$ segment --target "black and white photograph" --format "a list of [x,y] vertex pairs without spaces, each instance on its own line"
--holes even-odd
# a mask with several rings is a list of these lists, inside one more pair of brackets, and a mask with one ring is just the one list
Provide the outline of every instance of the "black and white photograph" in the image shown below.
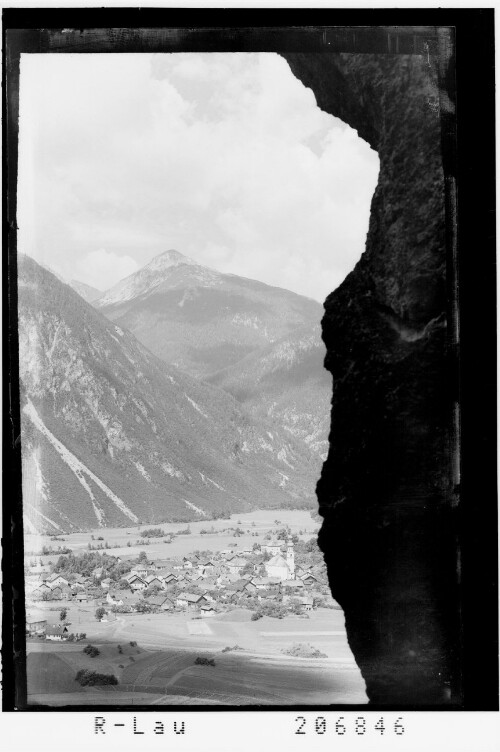
[[[494,383],[494,342],[484,361],[485,389],[470,417],[457,353],[464,332],[464,353],[474,354],[461,308],[473,295],[459,264],[461,245],[461,190],[456,114],[457,36],[453,25],[329,24],[303,26],[140,24],[51,24],[50,13],[44,23],[4,29],[7,145],[6,315],[9,385],[11,505],[4,512],[4,529],[12,531],[3,555],[13,583],[3,591],[10,610],[15,709],[42,710],[354,708],[374,726],[369,708],[421,710],[498,710],[496,529],[495,432],[482,410]],[[485,680],[471,692],[469,585],[479,568],[489,597],[474,672]],[[469,467],[461,454],[474,437],[483,448],[473,502]],[[493,145],[486,139],[476,150],[492,159],[479,192],[492,202]],[[494,283],[484,289],[485,331],[494,333]],[[493,51],[492,14],[480,18],[486,61]],[[494,259],[494,229],[478,230],[485,257]],[[485,529],[482,564],[469,543]],[[480,520],[470,517],[476,500],[483,512]],[[492,96],[491,79],[486,76],[483,90]]]

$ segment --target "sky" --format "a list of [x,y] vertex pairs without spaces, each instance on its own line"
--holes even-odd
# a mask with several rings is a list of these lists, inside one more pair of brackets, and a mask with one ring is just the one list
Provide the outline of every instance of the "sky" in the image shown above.
[[161,253],[172,248],[211,268],[260,280],[322,301],[352,269],[364,250],[371,200],[376,184],[379,165],[378,156],[348,125],[318,109],[313,92],[294,77],[284,59],[273,53],[161,53],[157,54],[23,54],[21,60],[18,207],[18,248],[68,280],[76,279],[104,291]]

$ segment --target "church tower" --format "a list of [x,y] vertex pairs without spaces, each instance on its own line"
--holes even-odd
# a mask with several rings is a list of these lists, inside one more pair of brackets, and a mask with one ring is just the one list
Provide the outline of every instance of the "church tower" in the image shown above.
[[286,557],[286,561],[290,574],[290,579],[295,579],[295,572],[294,551],[292,537],[288,536]]

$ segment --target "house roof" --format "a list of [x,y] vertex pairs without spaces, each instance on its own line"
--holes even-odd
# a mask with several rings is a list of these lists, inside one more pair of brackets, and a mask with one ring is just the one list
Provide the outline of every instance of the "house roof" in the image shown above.
[[173,574],[169,569],[161,569],[156,571],[156,577],[165,578],[177,578],[177,575]]
[[119,598],[123,601],[124,605],[131,605],[136,603],[139,602],[140,598],[137,594],[133,593],[125,592],[122,591],[122,593]]
[[264,577],[262,578],[254,578],[250,581],[252,582],[256,585],[270,585],[277,584],[281,583],[281,582],[280,578],[274,577]]
[[133,573],[128,574],[126,578],[127,581],[130,582],[137,579],[143,581],[141,582],[145,582],[145,580],[144,578],[137,574],[132,572]]
[[288,579],[290,580],[286,580],[282,581],[282,587],[297,588],[303,588],[304,584],[302,580],[292,579]]
[[36,614],[31,614],[26,616],[26,624],[31,624],[43,622],[47,623],[47,619],[45,614],[38,614],[34,613]]
[[68,631],[67,627],[63,626],[51,626],[46,629],[46,634],[49,635],[63,635],[67,633],[68,633]]
[[169,597],[161,595],[157,595],[155,596],[150,596],[146,598],[146,601],[151,604],[160,606],[164,604],[165,602],[169,602],[172,603],[171,599]]
[[246,558],[241,557],[237,556],[231,560],[230,565],[230,566],[234,566],[243,567],[248,563]]
[[208,605],[203,605],[201,606],[201,610],[207,611],[210,610],[215,610],[213,606],[206,604]]
[[185,593],[183,594],[178,596],[177,600],[184,600],[188,602],[192,602],[195,603],[197,602],[205,596],[202,595],[189,593]]

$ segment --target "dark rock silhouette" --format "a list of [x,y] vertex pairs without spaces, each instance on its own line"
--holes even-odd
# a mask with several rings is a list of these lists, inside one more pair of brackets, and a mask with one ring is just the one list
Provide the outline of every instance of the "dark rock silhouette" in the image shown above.
[[364,677],[371,704],[428,705],[461,701],[457,667],[459,662],[458,553],[455,537],[454,418],[454,384],[451,370],[453,298],[450,294],[445,229],[445,187],[441,143],[441,119],[435,62],[425,56],[286,53],[285,57],[295,75],[314,92],[319,106],[348,123],[379,152],[380,178],[373,198],[366,251],[344,283],[327,298],[322,326],[327,352],[325,366],[333,375],[330,449],[317,488],[320,512],[324,519],[318,540],[325,555],[333,596],[344,608],[349,642]]

